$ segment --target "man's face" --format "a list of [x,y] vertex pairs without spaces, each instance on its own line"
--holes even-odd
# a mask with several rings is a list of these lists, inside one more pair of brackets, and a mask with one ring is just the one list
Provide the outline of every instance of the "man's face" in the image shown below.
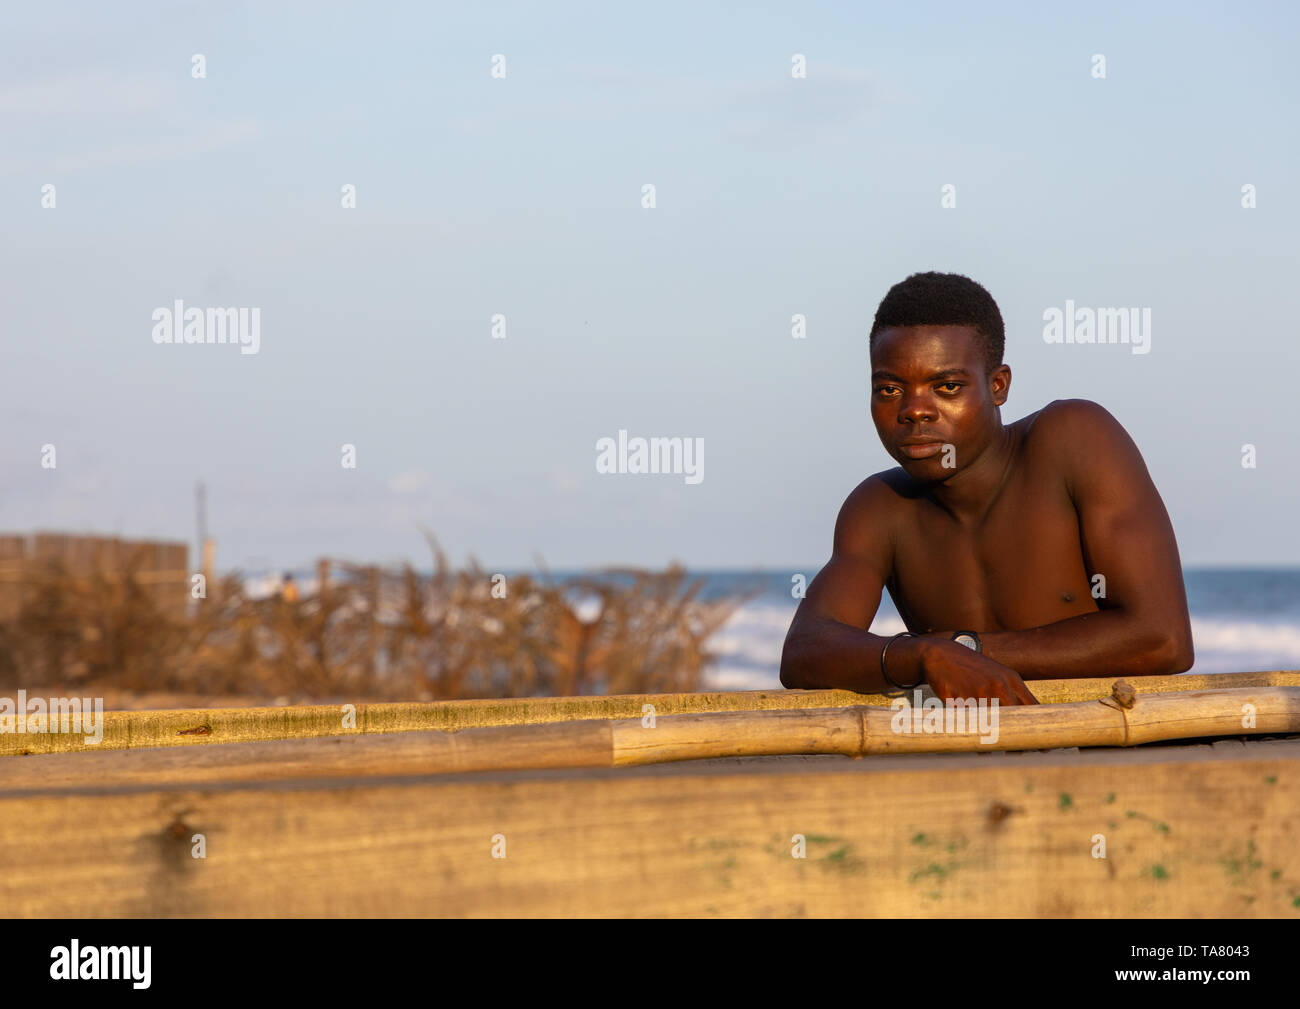
[[912,476],[926,481],[945,480],[971,463],[990,444],[1000,428],[998,407],[1006,401],[1011,374],[1004,364],[988,375],[976,328],[967,326],[917,326],[889,328],[878,332],[872,352],[871,415],[885,449]]

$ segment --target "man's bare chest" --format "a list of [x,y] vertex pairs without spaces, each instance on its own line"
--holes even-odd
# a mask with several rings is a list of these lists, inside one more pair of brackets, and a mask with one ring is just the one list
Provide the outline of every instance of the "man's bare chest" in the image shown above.
[[914,630],[1000,630],[1039,626],[1096,609],[1076,511],[1065,494],[1027,494],[1010,487],[990,513],[977,523],[959,523],[929,502],[919,501],[901,524],[895,539],[894,571],[889,586],[896,604]]

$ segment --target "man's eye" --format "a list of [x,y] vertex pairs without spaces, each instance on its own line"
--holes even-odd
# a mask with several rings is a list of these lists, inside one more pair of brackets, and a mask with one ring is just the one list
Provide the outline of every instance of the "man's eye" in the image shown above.
[[889,394],[896,390],[898,387],[887,385],[877,386],[876,392],[880,394]]
[[957,392],[962,386],[958,383],[950,382],[948,383],[944,383],[939,387],[942,389],[949,392]]

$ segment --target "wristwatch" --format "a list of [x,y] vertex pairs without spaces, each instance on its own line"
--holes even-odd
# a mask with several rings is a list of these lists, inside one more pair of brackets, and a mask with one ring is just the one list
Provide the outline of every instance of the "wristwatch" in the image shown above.
[[971,631],[957,631],[952,634],[950,639],[978,653],[982,653],[982,646],[977,632]]

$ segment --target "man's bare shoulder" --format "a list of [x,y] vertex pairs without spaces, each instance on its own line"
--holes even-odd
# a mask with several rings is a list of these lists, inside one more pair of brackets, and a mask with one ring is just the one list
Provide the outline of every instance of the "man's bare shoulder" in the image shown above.
[[1128,432],[1112,414],[1097,402],[1081,399],[1055,400],[1018,423],[1024,424],[1025,450],[1031,454],[1060,462],[1068,478],[1099,477],[1108,473],[1112,477],[1145,469],[1140,453]]
[[855,553],[877,548],[892,537],[894,518],[911,502],[923,494],[923,487],[901,468],[876,473],[860,482],[843,502],[836,524],[836,546]]
[[1107,446],[1115,444],[1116,439],[1127,442],[1130,438],[1122,425],[1111,413],[1098,403],[1082,399],[1054,400],[1034,413],[1027,416],[1016,423],[1024,426],[1025,438],[1052,448],[1059,446],[1092,451],[1105,451]]
[[879,511],[896,507],[904,502],[921,496],[924,492],[924,486],[909,475],[900,466],[871,475],[864,480],[846,497],[845,508],[852,506],[853,510]]

